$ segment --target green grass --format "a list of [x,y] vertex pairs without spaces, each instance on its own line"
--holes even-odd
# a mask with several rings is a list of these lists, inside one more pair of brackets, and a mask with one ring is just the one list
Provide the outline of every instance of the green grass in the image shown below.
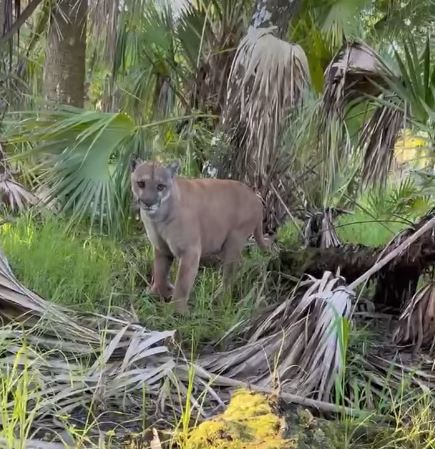
[[201,268],[196,280],[190,303],[190,314],[182,318],[174,316],[172,305],[147,295],[152,269],[152,250],[143,232],[132,235],[127,241],[117,241],[107,237],[91,235],[80,227],[73,231],[66,231],[66,223],[63,219],[49,216],[40,220],[27,214],[14,222],[0,226],[0,247],[5,253],[16,276],[24,285],[44,298],[59,304],[75,307],[81,311],[94,311],[115,314],[121,309],[135,312],[140,322],[151,329],[177,329],[184,346],[190,346],[192,341],[199,345],[219,339],[230,328],[252,312],[264,279],[266,259],[257,250],[250,250],[245,256],[232,297],[222,295],[220,268]]
[[338,218],[336,225],[336,230],[340,240],[344,243],[360,244],[371,247],[378,247],[386,244],[399,232],[408,226],[407,222],[403,219],[388,217],[384,218],[374,217],[364,212],[355,212],[348,215],[343,215]]
[[[37,379],[33,378],[33,373],[29,366],[26,355],[27,348],[23,347],[16,355],[11,364],[7,368],[0,371],[0,420],[2,424],[0,430],[1,446],[7,449],[24,449],[26,446],[26,441],[29,437],[35,414],[35,406],[38,402],[39,398],[36,387],[37,383]],[[3,346],[8,341],[0,341],[0,354],[6,352]],[[35,399],[30,401],[31,393]]]
[[[8,257],[14,271],[24,284],[44,297],[62,304],[77,306],[82,310],[94,310],[106,312],[110,304],[115,314],[114,306],[135,311],[143,324],[154,329],[177,329],[187,357],[194,357],[200,347],[219,339],[233,326],[249,316],[271,291],[264,289],[267,279],[267,259],[255,248],[247,251],[232,295],[222,295],[220,271],[215,268],[201,268],[190,303],[191,311],[187,317],[175,318],[171,306],[149,296],[145,292],[151,273],[152,251],[141,231],[124,242],[98,236],[91,236],[79,228],[72,232],[65,232],[65,223],[61,218],[48,217],[40,220],[27,214],[15,222],[0,227],[0,245]],[[390,392],[386,381],[384,398],[378,412],[393,415],[393,422],[372,429],[371,419],[343,417],[331,423],[331,442],[334,448],[379,449],[432,448],[435,444],[435,417],[432,411],[432,397],[404,396]],[[0,402],[3,411],[1,418],[5,424],[0,431],[0,437],[6,441],[6,447],[21,449],[30,429],[33,405],[27,399],[32,380],[26,369],[18,378],[12,366],[10,371],[1,373]],[[358,358],[349,358],[346,373],[346,395],[352,387],[353,406],[367,407],[373,386],[354,383],[361,374]],[[352,238],[375,244],[391,236],[383,226],[366,229],[366,224],[351,225],[349,220],[357,214],[345,217],[342,222]],[[350,336],[350,353],[364,354],[366,342],[375,339],[370,332],[352,329]],[[280,236],[280,240],[297,241],[297,230],[291,223]],[[189,412],[186,397],[186,407],[183,428],[187,433]],[[79,443],[88,439],[77,431],[73,436]],[[406,380],[403,377],[403,391],[407,393]],[[15,400],[11,407],[10,397]]]
[[277,235],[277,241],[287,248],[295,247],[301,244],[301,232],[303,232],[303,223],[301,222],[298,223],[299,229],[293,221],[289,220],[281,226],[278,230]]
[[87,310],[94,310],[108,304],[113,286],[113,276],[122,269],[122,253],[111,240],[99,237],[92,237],[79,231],[72,233],[65,233],[65,224],[61,220],[50,217],[44,219],[40,224],[30,215],[19,217],[15,223],[6,224],[0,227],[0,246],[6,255],[16,275],[26,286],[45,298],[49,298],[53,302],[83,307]]
[[[375,217],[369,213],[356,211],[350,214],[342,215],[336,220],[335,225],[338,236],[343,243],[360,244],[367,246],[374,247],[385,245],[394,237],[396,233],[406,228],[408,224],[405,219],[390,217]],[[300,231],[293,222],[289,221],[279,228],[277,235],[277,241],[287,248],[294,248],[300,246],[302,242]],[[299,229],[303,229],[302,222]]]
[[266,279],[265,267],[266,259],[256,251],[251,251],[245,258],[235,283],[232,295],[224,295],[222,289],[222,279],[220,271],[215,268],[200,268],[189,303],[189,314],[183,318],[174,315],[172,305],[151,297],[144,293],[135,298],[133,305],[139,315],[145,323],[152,328],[159,329],[167,328],[176,329],[183,341],[191,341],[197,344],[203,344],[215,341],[224,335],[226,331],[253,312],[255,303],[259,301],[263,284]]
[[[399,182],[391,180],[384,189],[378,190],[374,188],[363,192],[355,202],[353,209],[351,213],[339,216],[334,222],[338,236],[343,243],[359,244],[371,247],[385,246],[396,234],[410,225],[426,214],[434,205],[432,198],[428,195],[409,177],[404,179]],[[278,229],[278,242],[289,248],[299,247],[302,243],[300,232],[295,224],[290,220]],[[298,222],[299,229],[304,229],[304,223]]]

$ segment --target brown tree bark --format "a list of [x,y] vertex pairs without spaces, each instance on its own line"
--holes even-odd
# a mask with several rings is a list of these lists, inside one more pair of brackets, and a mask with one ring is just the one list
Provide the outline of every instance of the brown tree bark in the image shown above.
[[85,77],[86,42],[87,0],[58,0],[52,11],[44,69],[44,96],[47,103],[65,104],[83,108],[85,93],[84,87]]

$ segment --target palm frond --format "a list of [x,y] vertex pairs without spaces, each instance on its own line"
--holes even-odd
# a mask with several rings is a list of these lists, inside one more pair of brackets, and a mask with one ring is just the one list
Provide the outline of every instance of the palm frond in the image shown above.
[[[403,125],[403,103],[398,97],[396,92],[387,91],[388,86],[398,78],[389,67],[375,51],[362,42],[348,42],[337,54],[325,71],[325,81],[319,131],[319,145],[326,148],[326,159],[338,158],[339,160],[348,157],[353,148],[358,148],[363,156],[363,178],[366,183],[385,182],[393,157],[394,144]],[[361,128],[358,133],[359,137],[353,145],[346,128],[346,124],[350,114],[356,107],[361,108],[364,116],[368,117],[368,121],[360,120]],[[371,106],[373,100],[378,103],[375,107]]]
[[78,113],[72,109],[66,112],[55,112],[42,115],[36,119],[31,116],[20,123],[19,129],[11,131],[9,142],[19,144],[25,143],[35,146],[28,155],[36,158],[34,170],[39,182],[48,188],[48,202],[55,201],[60,203],[63,211],[71,212],[73,221],[85,219],[89,219],[110,232],[121,232],[123,221],[126,217],[126,194],[128,190],[126,180],[128,172],[127,165],[117,162],[121,160],[125,161],[134,149],[134,141],[140,130],[135,127],[129,116],[121,113],[115,114],[92,112]]
[[177,37],[180,42],[183,55],[188,61],[189,70],[194,78],[193,86],[187,89],[191,107],[197,108],[201,110],[209,110],[219,115],[224,107],[227,88],[228,77],[237,46],[247,27],[247,18],[250,13],[251,4],[250,0],[226,0],[222,1],[208,0],[197,4],[192,3],[185,7],[181,14],[177,24]]
[[329,119],[335,116],[343,120],[345,112],[345,107],[349,105],[353,100],[370,95],[375,96],[381,92],[379,85],[385,85],[385,77],[388,73],[385,65],[375,51],[365,44],[357,41],[353,41],[345,44],[333,59],[325,71],[323,102],[324,115]]
[[[281,177],[287,169],[282,160],[282,153],[279,149],[279,141],[283,126],[290,113],[301,106],[309,80],[309,73],[307,59],[301,47],[278,39],[271,33],[273,29],[256,29],[250,28],[246,36],[241,40],[232,65],[228,83],[226,107],[223,116],[223,124],[232,137],[236,149],[227,164],[225,175],[241,179],[258,189],[265,198],[271,182],[275,182],[278,187],[282,181]],[[271,206],[270,199],[266,199],[266,210],[272,213],[277,203]],[[276,222],[268,223],[268,228],[276,228]]]
[[395,57],[397,66],[398,76],[388,79],[387,89],[394,92],[402,101],[406,103],[409,110],[409,114],[408,118],[414,126],[419,124],[425,125],[429,119],[430,115],[435,109],[435,66],[431,49],[431,40],[427,38],[425,46],[421,54],[416,47],[416,43],[411,39],[407,39],[404,43],[403,48],[403,55],[396,50]]
[[404,111],[391,105],[378,106],[368,122],[364,126],[361,132],[359,146],[363,152],[364,156],[363,170],[362,175],[365,182],[369,184],[374,184],[378,182],[385,182],[394,157],[394,146],[398,136],[404,125]]
[[392,162],[394,145],[402,129],[408,125],[425,131],[435,108],[435,66],[432,62],[430,41],[428,37],[423,53],[419,54],[414,41],[409,38],[404,45],[404,57],[396,50],[395,55],[398,75],[386,71],[383,77],[381,93],[376,100],[377,108],[363,129],[360,138],[360,146],[364,152],[364,160],[363,177],[366,182],[384,181]]
[[162,118],[166,117],[176,110],[178,99],[182,104],[186,103],[181,87],[181,81],[187,81],[185,64],[183,60],[179,58],[178,50],[179,44],[177,40],[177,24],[170,2],[166,2],[160,7],[152,2],[148,2],[142,8],[135,4],[133,8],[124,8],[120,13],[115,55],[114,56],[113,75],[117,83],[123,92],[122,100],[125,109],[134,115],[138,121],[157,117]]
[[314,1],[311,10],[308,10],[308,14],[314,14],[319,27],[326,37],[332,47],[337,48],[343,46],[343,40],[362,36],[363,32],[363,24],[361,18],[364,10],[370,2],[366,0],[361,1],[357,0],[334,0],[327,3]]
[[395,343],[400,345],[409,344],[413,346],[415,351],[418,351],[422,345],[434,345],[435,341],[435,284],[431,282],[419,289],[409,301],[400,317],[393,335],[393,339]]
[[244,149],[239,150],[244,160],[242,166],[247,167],[254,166],[250,172],[254,173],[254,185],[262,185],[268,177],[268,167],[276,165],[276,156],[274,150],[278,142],[280,125],[291,109],[298,107],[301,103],[303,95],[309,79],[308,65],[304,52],[299,46],[282,41],[271,34],[271,29],[250,30],[240,43],[231,70],[227,98],[227,105],[223,123],[230,127],[240,123],[246,128],[244,132]]
[[1,143],[0,146],[0,204],[5,207],[15,212],[22,212],[27,207],[35,205],[41,202],[41,200],[38,196],[27,189],[21,184],[15,180],[8,164]]
[[[1,342],[3,356],[0,362],[2,373],[6,373],[14,361],[18,361],[16,378],[26,375],[32,380],[33,387],[27,399],[33,406],[33,419],[32,428],[46,427],[47,420],[51,420],[50,427],[54,436],[68,427],[61,417],[74,416],[85,418],[91,411],[97,415],[112,409],[117,415],[136,419],[143,404],[142,397],[144,391],[155,404],[161,396],[163,383],[170,381],[175,362],[166,343],[173,339],[174,332],[153,332],[131,322],[132,318],[125,320],[99,315],[80,315],[47,302],[20,284],[12,272],[5,257],[0,254],[0,293],[2,329]],[[149,413],[159,413],[153,406]],[[7,406],[13,407],[13,400]]]
[[[241,347],[228,352],[202,357],[198,363],[209,373],[231,379],[242,380],[257,387],[270,388],[271,381],[281,393],[297,393],[304,397],[313,396],[320,400],[329,400],[335,383],[344,365],[345,349],[340,344],[343,322],[350,319],[352,293],[345,288],[341,280],[326,272],[322,279],[311,279],[304,284],[305,291],[301,297],[290,297],[272,311],[268,311],[249,324],[246,333],[247,343]],[[219,378],[214,385],[219,386]]]

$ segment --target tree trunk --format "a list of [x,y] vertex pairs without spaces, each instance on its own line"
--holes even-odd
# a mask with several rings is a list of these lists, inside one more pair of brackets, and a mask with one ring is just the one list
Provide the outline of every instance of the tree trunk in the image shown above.
[[44,96],[47,103],[65,104],[83,108],[85,93],[84,89],[85,75],[86,43],[87,0],[59,0],[52,11],[44,69]]
[[6,15],[5,14],[5,10],[6,0],[0,0],[0,37],[2,37],[5,33],[5,19]]
[[290,20],[296,13],[301,2],[301,0],[257,0],[255,10],[251,20],[251,27],[256,28],[264,28],[272,26],[276,26],[277,28],[276,33],[277,37],[282,38],[286,35]]

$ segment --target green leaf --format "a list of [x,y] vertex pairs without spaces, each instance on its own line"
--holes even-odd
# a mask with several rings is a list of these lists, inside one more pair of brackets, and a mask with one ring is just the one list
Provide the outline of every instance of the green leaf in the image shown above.
[[[118,185],[122,178],[115,169],[121,159],[127,159],[133,150],[132,144],[137,129],[130,117],[122,113],[85,112],[81,114],[66,112],[43,114],[42,119],[26,120],[21,135],[9,137],[12,142],[27,142],[33,145],[33,149],[26,154],[37,158],[36,173],[41,183],[49,187],[50,199],[55,199],[61,202],[63,211],[71,213],[72,221],[90,219],[91,224],[97,221],[101,231],[120,232],[126,215],[126,206],[119,192],[127,187]],[[122,163],[124,172],[129,169]]]

